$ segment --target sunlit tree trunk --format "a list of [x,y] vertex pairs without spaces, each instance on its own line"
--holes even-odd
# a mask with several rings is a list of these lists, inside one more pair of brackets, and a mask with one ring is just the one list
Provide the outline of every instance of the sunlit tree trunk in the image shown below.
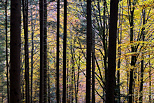
[[106,86],[106,103],[114,103],[114,99],[115,83],[115,79],[116,63],[116,41],[117,27],[118,11],[118,0],[111,0],[110,3],[110,17],[109,32],[109,47],[108,62],[108,68]]
[[21,101],[21,97],[20,80],[20,57],[21,41],[21,0],[11,0],[11,21],[10,25],[11,27],[10,31],[11,35],[10,40],[10,103],[20,103]]

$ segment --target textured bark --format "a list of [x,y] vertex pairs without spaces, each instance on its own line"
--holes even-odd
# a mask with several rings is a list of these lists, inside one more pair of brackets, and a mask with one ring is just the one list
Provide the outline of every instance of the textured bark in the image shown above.
[[19,103],[21,102],[21,98],[20,81],[20,57],[21,41],[21,0],[11,0],[11,24],[10,22],[11,28],[11,33],[10,37],[11,35],[10,42],[10,64],[11,62],[10,67],[10,103]]
[[118,0],[111,0],[110,3],[110,17],[109,32],[109,47],[108,62],[108,66],[107,79],[106,84],[107,82],[106,91],[106,103],[114,103],[114,99],[115,83],[115,79],[116,63],[116,39],[117,29],[117,25],[118,9]]
[[92,43],[92,32],[91,17],[91,0],[87,0],[87,52],[86,50],[87,53],[86,58],[87,56],[86,61],[86,103],[90,103],[90,97],[91,91],[90,93],[91,89],[91,57]]

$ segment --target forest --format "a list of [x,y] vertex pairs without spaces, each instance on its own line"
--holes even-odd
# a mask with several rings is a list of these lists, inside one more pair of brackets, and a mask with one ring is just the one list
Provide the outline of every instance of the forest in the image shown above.
[[0,0],[0,103],[154,103],[154,25],[154,0]]

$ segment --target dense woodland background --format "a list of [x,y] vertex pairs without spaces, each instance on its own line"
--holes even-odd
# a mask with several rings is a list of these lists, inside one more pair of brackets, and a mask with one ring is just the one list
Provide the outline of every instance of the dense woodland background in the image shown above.
[[154,22],[154,0],[148,0],[87,0],[88,1],[80,0],[13,0],[0,0],[0,103],[39,103],[86,103],[134,103],[154,103]]

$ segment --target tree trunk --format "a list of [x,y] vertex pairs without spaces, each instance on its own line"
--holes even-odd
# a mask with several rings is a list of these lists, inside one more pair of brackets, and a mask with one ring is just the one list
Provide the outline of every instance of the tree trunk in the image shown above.
[[43,103],[44,99],[44,0],[40,0],[39,2],[40,10],[40,94],[39,97],[40,95],[39,102],[42,103]]
[[7,27],[8,29],[7,22],[8,24],[7,19],[7,4],[8,4],[7,0],[6,0],[5,5],[5,27],[6,33],[5,31],[6,35],[6,68],[7,74],[6,72],[7,80],[7,102],[10,103],[10,96],[9,93],[10,95],[9,91],[10,93],[9,88],[9,69],[8,56],[8,35],[7,31],[8,33]]
[[115,83],[115,79],[116,63],[116,42],[117,26],[118,10],[118,0],[111,0],[110,5],[110,17],[109,32],[109,47],[108,62],[108,66],[107,79],[106,84],[107,82],[106,91],[106,103],[114,103],[114,97]]
[[86,61],[86,103],[90,103],[90,98],[91,84],[91,57],[92,43],[92,31],[91,16],[91,0],[87,0],[87,52],[86,50],[87,54],[86,58],[87,56]]
[[28,0],[22,0],[23,10],[23,22],[24,34],[25,44],[24,48],[25,52],[25,79],[26,87],[25,85],[26,99],[26,103],[29,103],[30,102],[29,93],[29,57],[28,42]]
[[67,48],[66,44],[67,40],[66,41],[67,37],[67,0],[64,0],[64,31],[63,44],[63,103],[66,103],[66,46]]
[[44,69],[43,67],[44,71],[44,103],[47,103],[47,2],[48,1],[44,0],[44,44],[43,42],[44,46]]
[[[143,80],[144,66],[144,54],[142,53],[141,67],[141,78],[140,82],[141,80],[140,87],[140,93],[139,102],[142,103],[143,101],[142,102],[143,98]],[[145,35],[145,27],[142,28],[141,34],[142,38],[143,42],[144,41]],[[145,25],[145,9],[143,9],[143,26]],[[143,44],[143,49],[144,47],[144,43]]]
[[33,21],[33,18],[32,11],[33,13],[32,9],[33,5],[32,7],[32,1],[30,2],[31,4],[30,3],[31,7],[31,28],[32,32],[31,36],[32,34],[31,39],[32,41],[31,46],[32,44],[31,53],[31,103],[33,103],[33,59],[34,45],[34,31],[35,27],[33,27],[34,25],[32,19]]
[[[133,37],[134,34],[133,33],[134,20],[133,22],[134,18],[134,8],[135,10],[134,6],[132,9],[131,6],[131,1],[129,0],[129,4],[130,16],[129,20],[130,22],[130,28],[131,26],[130,31],[130,43],[132,43],[134,38]],[[130,71],[130,75],[129,90],[129,103],[132,103],[133,101],[133,93],[134,95],[133,90],[134,77],[133,72],[134,74],[134,69],[131,69]],[[136,56],[132,56],[131,59],[131,66],[134,67],[136,63],[137,57]],[[136,50],[135,46],[132,45],[131,48],[131,52],[136,52]]]
[[92,103],[95,103],[95,32],[93,32],[92,37],[93,35],[92,40]]
[[20,103],[21,101],[21,97],[20,80],[20,57],[21,41],[21,0],[11,0],[11,20],[10,27],[11,25],[10,33],[11,31],[10,44],[10,64],[11,62],[10,69],[10,103]]
[[60,18],[60,0],[57,0],[57,51],[56,58],[57,56],[56,63],[56,74],[57,80],[56,78],[57,83],[56,88],[57,86],[56,91],[56,97],[57,103],[59,103],[60,98],[59,97],[59,32]]

